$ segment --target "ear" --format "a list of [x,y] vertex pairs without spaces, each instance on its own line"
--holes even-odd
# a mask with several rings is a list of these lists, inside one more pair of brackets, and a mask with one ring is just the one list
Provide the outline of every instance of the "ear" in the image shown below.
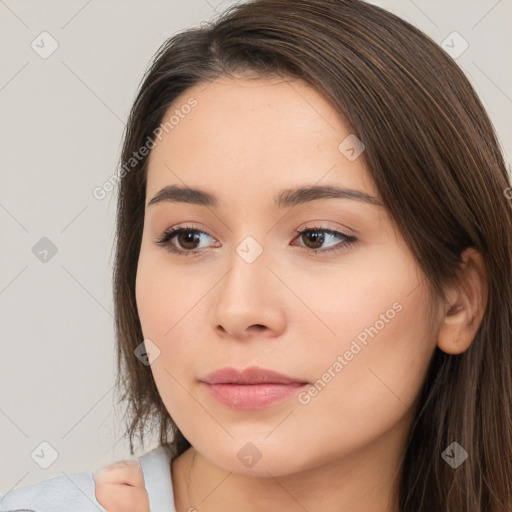
[[473,341],[482,320],[487,304],[487,295],[488,289],[487,272],[483,258],[479,251],[471,247],[464,250],[461,256],[462,261],[459,273],[459,282],[447,291],[447,302],[438,332],[437,345],[443,351],[449,354],[458,354],[467,350]]

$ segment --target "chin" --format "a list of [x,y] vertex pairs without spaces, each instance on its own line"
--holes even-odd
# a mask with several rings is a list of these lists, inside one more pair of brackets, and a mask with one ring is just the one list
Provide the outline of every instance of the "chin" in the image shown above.
[[297,458],[297,450],[288,442],[293,454],[284,449],[283,441],[279,441],[279,445],[273,444],[265,444],[263,439],[259,440],[253,435],[254,442],[246,440],[242,441],[230,440],[229,445],[217,444],[213,453],[211,441],[206,441],[208,448],[203,452],[199,446],[194,445],[196,450],[211,463],[227,472],[231,472],[240,475],[256,477],[284,476],[305,470],[307,461]]

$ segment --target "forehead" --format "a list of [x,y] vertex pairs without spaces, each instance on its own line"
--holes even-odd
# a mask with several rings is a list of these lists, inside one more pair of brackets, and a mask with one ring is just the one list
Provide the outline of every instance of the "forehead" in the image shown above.
[[205,188],[218,191],[217,195],[222,199],[223,191],[227,194],[234,191],[248,201],[254,194],[292,187],[296,185],[334,183],[347,187],[361,190],[375,196],[377,192],[361,158],[350,160],[343,151],[346,145],[344,141],[354,136],[337,111],[324,96],[301,80],[288,78],[278,79],[248,79],[223,77],[212,82],[199,84],[186,90],[169,108],[162,120],[161,140],[155,139],[156,144],[149,157],[147,188],[148,196],[169,183]]

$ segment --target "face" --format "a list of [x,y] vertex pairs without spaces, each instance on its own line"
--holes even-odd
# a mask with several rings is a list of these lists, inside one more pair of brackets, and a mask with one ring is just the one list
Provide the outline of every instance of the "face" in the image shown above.
[[[136,300],[144,337],[159,349],[151,367],[160,394],[171,417],[196,450],[223,470],[256,476],[285,475],[317,467],[374,445],[387,435],[404,436],[435,345],[435,335],[429,327],[424,275],[392,223],[358,151],[362,149],[331,104],[321,95],[300,80],[247,79],[224,79],[187,89],[163,118],[176,114],[171,130],[164,131],[151,153],[148,168],[144,228],[137,273]],[[216,386],[226,393],[222,402],[202,379],[221,367],[271,369],[307,385]],[[276,199],[284,190],[327,185],[355,191],[374,198],[368,202],[349,195],[279,204]],[[195,204],[179,198],[150,202],[164,186],[196,188],[216,197],[216,204]],[[240,461],[248,455],[262,457],[252,467]],[[274,392],[278,398],[268,403],[260,397]],[[171,228],[184,228],[182,233],[164,235]]]

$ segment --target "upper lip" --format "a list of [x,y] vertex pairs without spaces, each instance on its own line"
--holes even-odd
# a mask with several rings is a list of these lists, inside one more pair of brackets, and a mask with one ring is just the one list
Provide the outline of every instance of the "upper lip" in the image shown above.
[[308,383],[303,380],[290,377],[272,370],[253,366],[242,370],[238,370],[232,367],[226,367],[216,370],[199,380],[209,384],[260,384],[264,383],[285,384],[289,384],[298,383],[303,384]]

